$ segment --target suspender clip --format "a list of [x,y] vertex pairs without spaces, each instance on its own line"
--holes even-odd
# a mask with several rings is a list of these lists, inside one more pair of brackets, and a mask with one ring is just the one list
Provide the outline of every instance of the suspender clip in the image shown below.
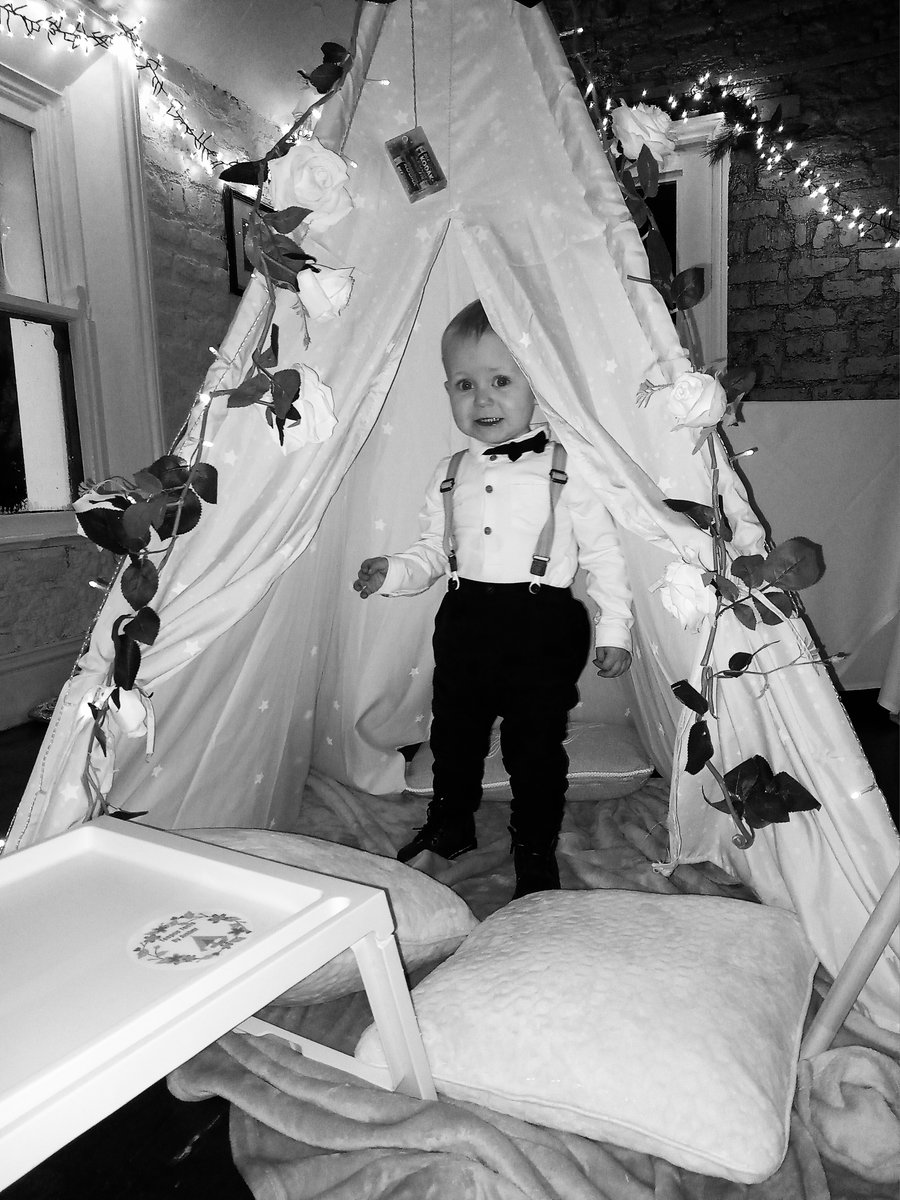
[[549,562],[549,556],[540,555],[536,554],[532,560],[530,571],[530,575],[542,577],[545,575],[548,562]]
[[563,470],[552,467],[549,473],[551,481],[555,484],[564,485],[568,482],[568,474]]

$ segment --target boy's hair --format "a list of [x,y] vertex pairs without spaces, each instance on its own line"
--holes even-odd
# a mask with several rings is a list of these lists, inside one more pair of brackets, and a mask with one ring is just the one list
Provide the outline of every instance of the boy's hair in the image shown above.
[[493,331],[480,300],[475,300],[465,307],[454,316],[445,328],[441,341],[441,355],[445,358],[447,349],[450,343],[457,340],[472,339],[476,340]]

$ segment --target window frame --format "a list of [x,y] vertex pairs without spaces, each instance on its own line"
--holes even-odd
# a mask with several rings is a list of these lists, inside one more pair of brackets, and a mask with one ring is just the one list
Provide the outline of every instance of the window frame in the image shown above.
[[687,314],[694,318],[705,362],[694,364],[695,368],[708,367],[723,368],[727,363],[728,274],[728,183],[730,167],[730,152],[713,164],[706,153],[709,143],[724,118],[720,113],[674,121],[669,130],[677,150],[664,161],[660,174],[660,182],[676,182],[676,272],[695,266],[704,267],[706,288],[704,299]]
[[[96,51],[97,57],[79,77],[57,90],[52,81],[31,79],[0,61],[0,107],[5,115],[31,129],[39,216],[47,285],[47,303],[0,293],[0,309],[65,322],[69,331],[83,469],[89,479],[128,472],[147,464],[164,451],[151,276],[150,247],[144,189],[135,63],[110,52]],[[0,546],[33,543],[79,532],[71,508],[0,515]]]

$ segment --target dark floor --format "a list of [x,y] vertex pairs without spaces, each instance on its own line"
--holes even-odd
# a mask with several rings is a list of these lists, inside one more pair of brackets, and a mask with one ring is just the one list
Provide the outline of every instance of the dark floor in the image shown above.
[[[233,1165],[229,1151],[227,1103],[217,1098],[191,1104],[174,1099],[161,1081],[74,1141],[3,1192],[3,1200],[159,1200],[182,1196],[190,1200],[246,1200],[251,1194]],[[843,701],[898,825],[898,792],[900,788],[900,727],[878,703],[876,691],[846,693]],[[0,733],[0,836],[5,835],[39,749],[45,726],[34,723]]]

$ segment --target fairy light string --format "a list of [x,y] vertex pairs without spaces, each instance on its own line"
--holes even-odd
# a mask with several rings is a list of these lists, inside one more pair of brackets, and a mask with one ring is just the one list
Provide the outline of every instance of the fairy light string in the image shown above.
[[[809,157],[798,154],[795,143],[785,132],[784,122],[771,131],[747,85],[735,84],[733,74],[714,81],[708,71],[678,96],[670,92],[663,104],[673,118],[684,120],[700,111],[711,112],[721,103],[740,114],[727,122],[721,142],[729,147],[752,146],[763,170],[777,178],[795,179],[816,204],[817,211],[843,228],[864,235],[884,236],[884,249],[900,245],[900,227],[895,211],[882,204],[876,209],[845,201],[840,194],[841,181],[829,178]],[[150,94],[159,106],[155,116],[160,123],[175,130],[188,144],[187,155],[211,174],[225,163],[212,144],[213,133],[201,128],[199,134],[185,115],[183,103],[171,94],[166,82],[163,58],[146,51],[140,36],[141,19],[134,24],[91,10],[91,15],[107,27],[87,28],[84,8],[71,17],[61,9],[37,14],[32,5],[1,0],[0,5],[0,36],[22,36],[29,40],[45,39],[51,45],[64,47],[70,52],[126,47],[134,59],[139,75],[148,81]],[[574,41],[576,48],[570,52],[581,68],[581,92],[604,144],[610,139],[613,97],[599,98],[597,82],[576,44],[585,27],[577,26],[559,31],[563,42]],[[648,97],[645,88],[640,99]]]
[[[708,71],[678,96],[670,92],[659,106],[675,120],[687,121],[693,115],[726,109],[725,128],[712,144],[713,157],[723,149],[746,148],[755,153],[762,170],[776,178],[795,179],[816,203],[817,211],[841,227],[858,232],[859,236],[884,236],[883,249],[897,247],[900,242],[900,225],[895,210],[882,205],[875,209],[844,200],[840,195],[841,181],[829,178],[809,157],[801,154],[790,134],[790,122],[780,121],[773,129],[771,118],[764,118],[754,97],[745,85],[735,84],[733,74],[714,80]],[[599,116],[595,83],[590,77],[583,91],[586,103],[604,139],[610,138],[614,98],[606,96]],[[643,88],[640,99],[646,102],[649,92]]]
[[204,129],[197,131],[184,114],[184,104],[171,94],[165,76],[165,66],[163,58],[148,51],[143,44],[140,32],[143,20],[128,25],[115,14],[107,15],[91,10],[90,15],[98,22],[105,23],[96,28],[88,28],[85,23],[87,14],[82,8],[72,17],[61,9],[39,15],[27,3],[0,2],[0,36],[19,37],[32,41],[42,40],[57,48],[88,53],[94,50],[126,49],[133,58],[140,78],[146,81],[151,96],[158,106],[156,114],[150,113],[162,124],[177,131],[187,144],[184,152],[210,174],[225,164],[212,145],[212,133]]

